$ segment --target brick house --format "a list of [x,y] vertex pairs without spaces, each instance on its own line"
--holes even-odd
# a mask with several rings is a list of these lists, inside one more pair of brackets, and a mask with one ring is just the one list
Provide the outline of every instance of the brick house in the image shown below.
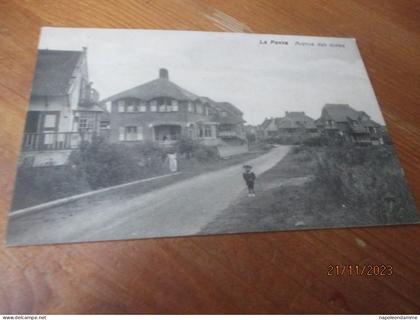
[[317,127],[321,130],[324,135],[331,138],[337,138],[357,144],[383,144],[384,127],[370,119],[369,115],[362,111],[358,111],[345,104],[326,104],[322,110],[321,117],[316,122]]
[[99,130],[99,118],[104,110],[98,106],[97,102],[99,98],[98,92],[92,88],[92,84],[89,80],[87,61],[87,48],[80,51],[38,50],[38,56],[25,126],[20,164],[27,166],[63,165],[67,160],[71,150],[77,148],[82,140],[90,140]]
[[231,104],[225,102],[219,103],[208,98],[199,96],[186,90],[169,80],[168,69],[159,69],[159,78],[106,98],[102,101],[110,111],[110,141],[132,144],[147,141],[153,141],[163,145],[173,145],[184,135],[209,146],[219,146],[228,135],[235,135],[239,138],[243,138],[241,128],[243,127],[242,112]]

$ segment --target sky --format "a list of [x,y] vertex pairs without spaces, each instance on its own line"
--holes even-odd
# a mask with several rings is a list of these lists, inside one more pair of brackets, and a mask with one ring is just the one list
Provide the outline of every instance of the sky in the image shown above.
[[101,99],[158,78],[159,67],[168,69],[170,80],[187,90],[201,96],[205,96],[217,101],[228,101],[241,109],[248,124],[261,124],[265,118],[284,116],[286,111],[303,111],[314,119],[319,118],[323,106],[327,103],[343,103],[367,113],[377,122],[385,124],[355,40],[350,38],[331,38],[235,33],[118,29],[53,28],[47,27],[42,29],[39,45],[39,49],[62,50],[82,50],[82,46],[88,48],[88,61],[89,75],[95,89],[99,91]]

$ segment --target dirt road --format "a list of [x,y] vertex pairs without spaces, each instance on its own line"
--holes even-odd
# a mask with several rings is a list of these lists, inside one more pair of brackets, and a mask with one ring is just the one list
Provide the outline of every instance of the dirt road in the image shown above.
[[[242,164],[234,166],[200,175],[187,180],[175,183],[151,192],[127,199],[124,194],[127,190],[120,190],[116,201],[115,196],[97,201],[84,200],[45,210],[41,212],[12,217],[9,223],[8,232],[8,244],[32,244],[105,240],[192,235],[199,233],[202,228],[214,219],[238,197],[245,193],[245,187],[242,177]],[[287,154],[289,147],[281,146],[248,162],[254,166],[254,170],[257,175],[271,168]]]

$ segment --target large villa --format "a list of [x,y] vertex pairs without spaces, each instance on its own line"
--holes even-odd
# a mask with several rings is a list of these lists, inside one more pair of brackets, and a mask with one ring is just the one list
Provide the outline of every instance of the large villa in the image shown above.
[[170,145],[179,140],[181,136],[187,136],[206,145],[222,147],[227,146],[237,147],[242,146],[241,150],[246,149],[243,114],[238,108],[227,102],[217,102],[207,97],[200,96],[186,90],[169,80],[169,72],[165,69],[160,69],[157,79],[148,82],[106,98],[102,102],[110,112],[110,141],[132,144],[147,141],[154,141],[163,145]]

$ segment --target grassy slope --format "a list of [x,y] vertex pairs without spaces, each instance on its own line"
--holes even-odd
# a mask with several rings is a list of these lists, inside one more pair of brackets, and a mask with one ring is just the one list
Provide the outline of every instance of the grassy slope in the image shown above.
[[[414,222],[419,221],[409,200],[402,209],[389,218],[382,210],[382,204],[379,199],[369,207],[367,204],[359,205],[344,192],[344,197],[338,197],[335,188],[338,186],[332,184],[338,173],[331,170],[331,177],[325,177],[325,172],[320,170],[320,162],[325,164],[326,157],[335,157],[335,150],[327,150],[323,148],[308,147],[294,149],[280,162],[274,167],[257,178],[257,198],[248,198],[245,193],[241,198],[201,231],[204,233],[263,231],[291,229],[337,227],[391,223]],[[393,172],[394,177],[404,190],[404,180],[399,174],[399,169],[395,163],[393,154],[375,167],[368,158],[372,152],[366,149],[346,150],[344,154],[348,153],[362,154],[365,163],[354,165],[340,163],[343,170],[359,173],[360,168],[371,170],[370,174],[375,174],[378,180],[375,188],[379,188],[381,177],[389,178],[385,175],[380,176],[382,172]],[[312,177],[306,183],[290,184],[298,177]],[[364,172],[356,178],[365,184],[364,177],[368,176],[369,172]],[[328,165],[335,161],[330,159]],[[381,189],[381,194],[387,193]],[[372,201],[369,196],[366,201]],[[341,158],[336,161],[343,162]],[[360,188],[356,184],[354,188]],[[362,194],[365,190],[359,190]],[[402,210],[404,215],[400,217]],[[335,164],[331,165],[335,168]]]

